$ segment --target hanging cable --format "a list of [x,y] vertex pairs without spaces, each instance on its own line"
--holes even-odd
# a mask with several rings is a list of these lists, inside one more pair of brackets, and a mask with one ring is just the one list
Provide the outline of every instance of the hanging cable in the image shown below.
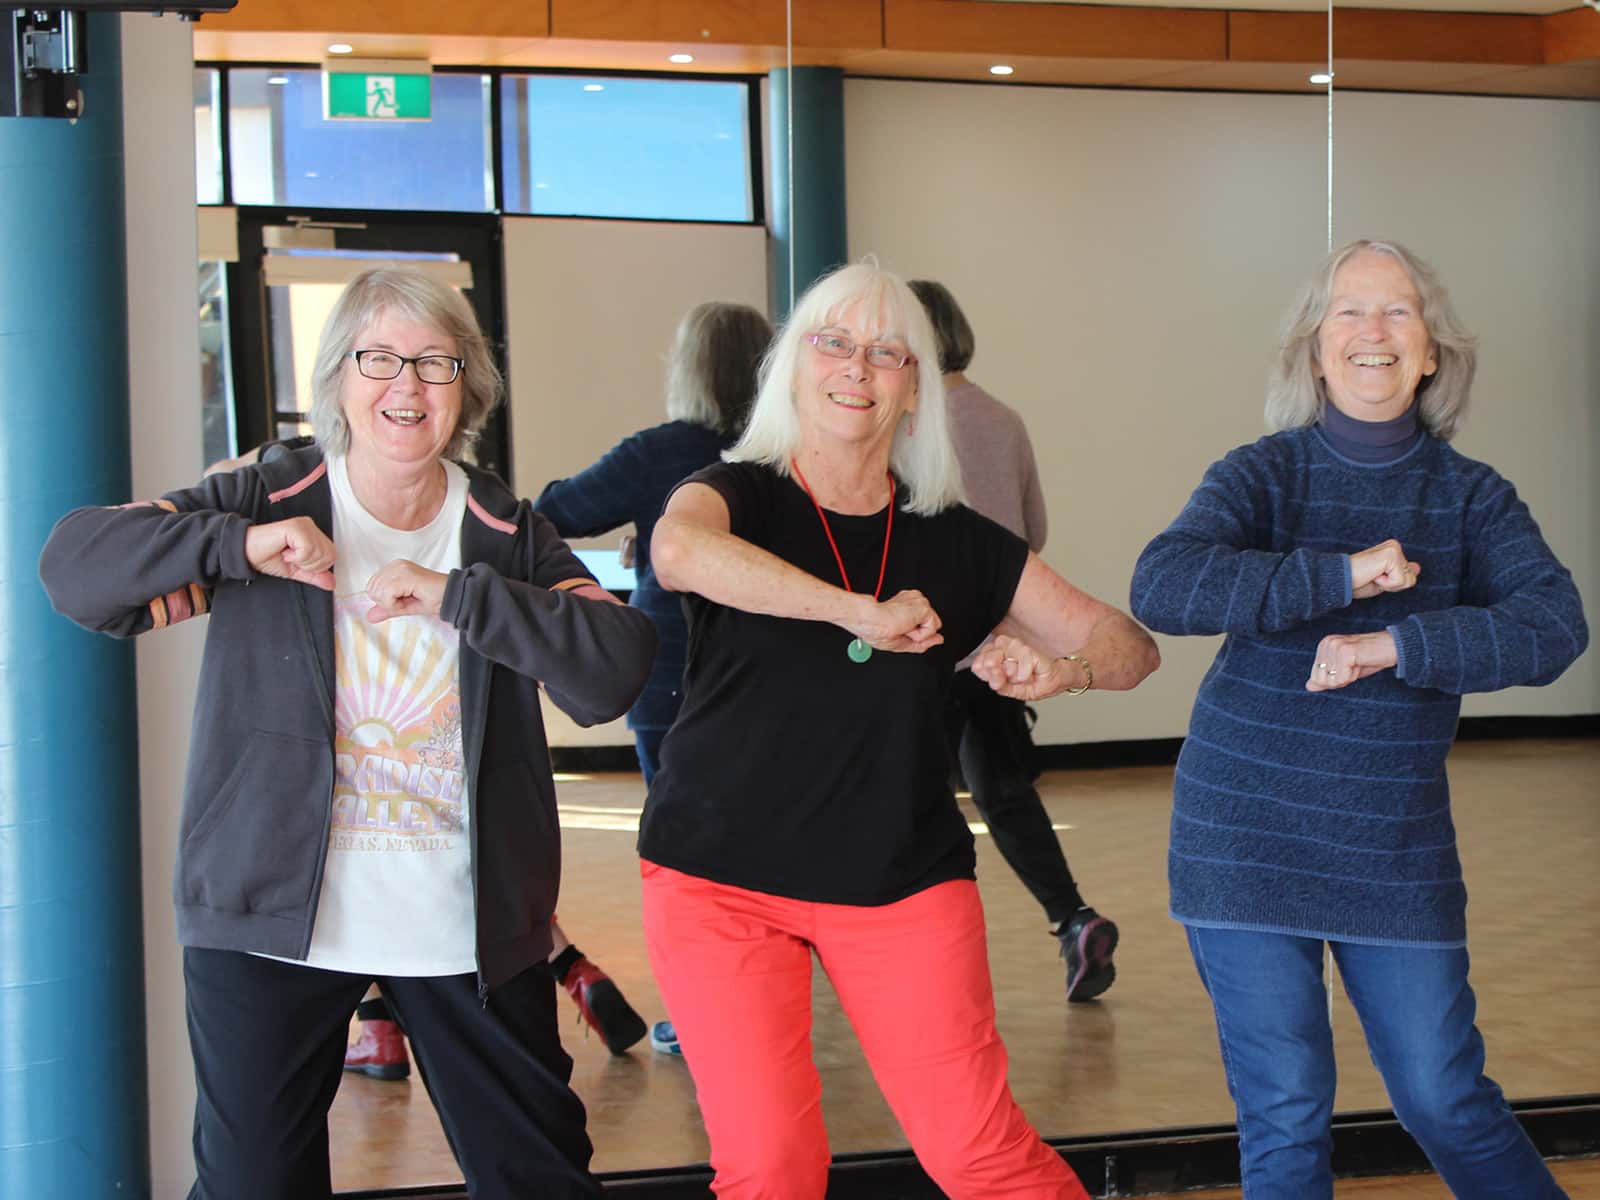
[[1333,23],[1334,9],[1333,0],[1329,0],[1327,11],[1327,60],[1326,73],[1328,78],[1326,104],[1326,160],[1327,250],[1330,254],[1333,250],[1334,126],[1334,36]]
[[[1334,36],[1333,23],[1334,7],[1333,0],[1327,0],[1327,31],[1326,162],[1326,250],[1330,255],[1333,249],[1334,141]],[[1333,1023],[1334,996],[1333,987],[1333,959],[1330,943],[1324,943],[1324,983],[1330,1031]]]
[[786,319],[795,309],[795,0],[784,0],[784,84],[784,103],[788,109],[783,119],[787,121],[787,133],[784,137],[784,148],[789,156],[789,177],[785,180],[789,191],[789,307],[783,312]]

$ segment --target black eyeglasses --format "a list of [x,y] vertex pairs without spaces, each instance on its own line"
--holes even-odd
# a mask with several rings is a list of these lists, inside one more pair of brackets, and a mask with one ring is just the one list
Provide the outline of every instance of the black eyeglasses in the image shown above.
[[[916,360],[909,353],[889,345],[875,344],[862,347],[866,361],[870,366],[881,369],[897,370]],[[841,335],[822,332],[806,335],[806,340],[824,355],[840,359],[851,359],[860,345]]]
[[407,357],[383,350],[357,350],[350,353],[359,371],[365,377],[376,380],[391,380],[397,378],[406,365],[411,364],[419,381],[434,385],[446,385],[455,381],[463,366],[463,359],[452,356],[435,354],[416,357]]

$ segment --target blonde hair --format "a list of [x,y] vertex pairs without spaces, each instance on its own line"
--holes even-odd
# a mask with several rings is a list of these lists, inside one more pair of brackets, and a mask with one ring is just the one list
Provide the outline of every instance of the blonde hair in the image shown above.
[[928,516],[965,499],[960,470],[950,437],[937,341],[923,305],[902,279],[869,260],[842,267],[817,281],[802,295],[774,341],[762,367],[760,389],[740,442],[724,454],[726,460],[761,463],[787,476],[801,435],[794,395],[800,348],[806,335],[832,323],[852,308],[877,315],[880,329],[895,331],[905,342],[914,359],[919,383],[914,437],[903,422],[895,431],[890,457],[890,469],[908,489],[907,511]]
[[747,305],[710,301],[692,308],[679,323],[666,371],[666,411],[669,418],[701,425],[730,435],[742,430],[754,396],[761,362],[774,333],[765,315]]
[[1319,330],[1330,303],[1334,278],[1341,265],[1359,253],[1372,252],[1392,256],[1406,272],[1420,300],[1422,318],[1436,354],[1437,370],[1418,383],[1415,403],[1420,426],[1438,438],[1449,441],[1466,411],[1476,366],[1476,338],[1466,330],[1432,267],[1398,242],[1358,238],[1330,254],[1315,276],[1301,289],[1285,321],[1277,359],[1268,386],[1265,408],[1266,425],[1275,431],[1311,425],[1319,420],[1327,399],[1325,382],[1317,374]]
[[316,441],[325,454],[343,455],[349,450],[349,425],[344,415],[341,396],[344,365],[357,340],[382,313],[391,313],[431,328],[455,341],[464,364],[460,376],[462,399],[457,425],[444,451],[445,457],[458,457],[476,436],[500,398],[503,380],[469,303],[458,290],[413,267],[374,268],[358,274],[340,295],[324,325],[311,375],[312,403],[309,415]]

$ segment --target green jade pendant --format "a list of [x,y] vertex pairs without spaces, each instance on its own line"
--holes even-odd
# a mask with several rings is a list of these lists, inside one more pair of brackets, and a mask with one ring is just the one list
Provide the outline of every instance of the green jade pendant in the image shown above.
[[866,662],[872,655],[872,647],[861,638],[856,637],[847,645],[847,655],[851,661],[858,664]]

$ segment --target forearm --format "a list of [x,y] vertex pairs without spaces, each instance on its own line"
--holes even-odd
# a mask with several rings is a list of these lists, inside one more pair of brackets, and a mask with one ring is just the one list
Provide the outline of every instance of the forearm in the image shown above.
[[1167,533],[1154,540],[1140,557],[1131,586],[1131,606],[1135,617],[1154,630],[1175,635],[1256,634],[1294,629],[1351,603],[1353,596],[1348,555],[1300,549],[1285,554],[1196,541]]
[[659,582],[668,590],[695,593],[721,605],[753,613],[797,619],[824,621],[848,628],[872,602],[870,597],[853,594],[826,582],[735,535],[692,521],[666,515],[656,524],[651,547],[652,564]]
[[1588,646],[1588,631],[1578,594],[1568,578],[1550,580],[1546,586],[1527,588],[1496,604],[1484,607],[1464,606],[1412,615],[1390,627],[1397,650],[1396,673],[1406,684],[1460,694],[1492,691],[1519,685],[1544,685],[1556,679]]
[[583,725],[612,719],[626,711],[642,688],[653,663],[656,641],[654,626],[642,612],[606,599],[581,596],[573,589],[546,588],[506,578],[482,563],[450,573],[439,616],[460,631],[464,642],[486,658],[520,674],[539,679],[561,707]]
[[[1160,654],[1151,635],[1127,615],[1111,609],[1093,624],[1088,638],[1079,646],[1062,650],[1062,654],[1074,654],[1087,662],[1092,671],[1093,687],[1097,690],[1128,690],[1135,687],[1160,666]],[[1081,672],[1080,664],[1071,664]]]
[[[175,511],[169,499],[158,504],[80,508],[66,515],[54,528],[42,551],[39,566],[41,580],[56,610],[86,628],[125,637],[169,622],[152,618],[151,604],[169,596],[187,596],[192,588],[209,588],[226,579],[250,579],[255,573],[244,556],[249,522],[235,513],[216,511]],[[192,602],[180,601],[178,608],[194,608]]]

